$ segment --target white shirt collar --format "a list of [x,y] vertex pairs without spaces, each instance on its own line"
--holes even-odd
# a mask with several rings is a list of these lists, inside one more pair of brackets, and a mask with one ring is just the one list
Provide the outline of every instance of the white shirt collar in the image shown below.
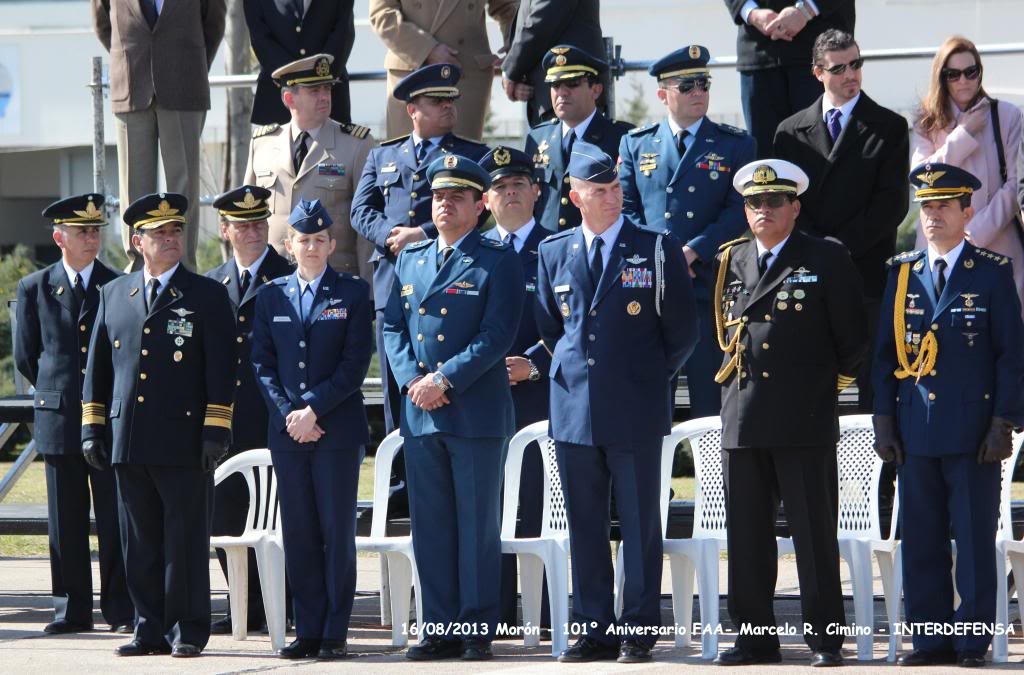
[[326,271],[327,267],[326,264],[324,268],[316,278],[310,281],[305,281],[299,274],[297,269],[295,275],[299,286],[300,298],[302,293],[304,293],[307,286],[310,287],[312,294],[314,297],[318,291],[319,286]]
[[841,106],[835,106],[829,101],[829,97],[826,95],[822,97],[822,118],[826,125],[828,120],[827,115],[830,110],[838,108],[841,112],[840,121],[840,127],[844,128],[850,119],[853,109],[859,100],[861,93],[859,93]]
[[[452,247],[453,249],[457,249],[464,240],[473,231],[471,230],[465,234],[457,240],[448,246]],[[446,246],[439,235],[436,240],[435,250],[438,255],[441,251]]]
[[426,139],[420,137],[414,130],[411,135],[413,142],[414,149],[418,147],[420,143],[424,140],[428,141],[434,145],[439,145],[443,139],[445,135],[431,137]]
[[776,261],[781,251],[787,242],[791,235],[786,235],[788,236],[770,249],[767,249],[755,236],[755,241],[758,258],[766,251],[770,250],[772,254],[768,259],[767,264],[767,268],[770,268],[772,264]]
[[[518,229],[515,233],[516,237],[513,243],[515,249],[517,253],[521,252],[526,240],[529,238],[535,225],[535,219],[531,218],[528,222]],[[496,229],[502,242],[510,232],[499,224],[496,224]]]
[[82,284],[84,289],[88,289],[91,276],[95,264],[95,260],[91,261],[86,267],[81,270],[76,272],[73,268],[69,266],[66,260],[62,258],[62,264],[68,277],[69,283],[73,289],[76,274],[81,275]]
[[241,280],[242,273],[248,269],[251,278],[255,278],[260,266],[268,254],[269,246],[249,267],[243,267],[236,256],[234,260],[238,273],[239,280]]
[[965,241],[963,239],[959,244],[944,255],[939,254],[929,246],[928,249],[929,270],[934,273],[935,269],[935,264],[938,259],[944,259],[947,265],[945,274],[947,279],[954,268],[963,250]]
[[[302,130],[301,130],[293,119],[290,123],[291,143],[293,146],[296,144],[298,137]],[[305,131],[309,135],[312,142],[316,141],[324,125],[319,126]]]
[[[167,288],[170,279],[180,266],[180,263],[176,263],[173,267],[156,277],[160,283],[159,292],[162,293]],[[146,292],[149,292],[149,281],[154,278],[144,269],[144,283]]]
[[[703,116],[696,122],[685,128],[685,131],[689,132],[689,137],[696,137],[698,131],[704,120]],[[684,130],[684,128],[680,127],[670,115],[667,119],[671,131],[673,136],[678,136],[680,131]]]
[[600,235],[595,234],[587,227],[585,222],[580,226],[585,240],[586,249],[589,255],[594,239],[600,237],[603,242],[602,254],[606,263],[612,247],[616,242],[624,222],[624,217],[620,215],[620,217],[607,229]]
[[575,131],[577,140],[582,140],[591,122],[597,113],[597,108],[584,120],[575,127],[569,126],[566,122],[562,121],[561,126],[563,139],[570,131]]

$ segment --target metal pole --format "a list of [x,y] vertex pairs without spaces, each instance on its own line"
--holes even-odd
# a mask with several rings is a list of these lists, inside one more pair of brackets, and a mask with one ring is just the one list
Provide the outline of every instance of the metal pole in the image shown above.
[[103,95],[103,65],[101,57],[92,57],[92,79],[89,86],[92,91],[94,136],[93,137],[93,172],[94,192],[105,196],[107,192],[104,178],[105,174],[105,145]]
[[617,53],[620,48],[617,48],[613,38],[609,37],[604,37],[605,60],[609,65],[609,70],[604,93],[607,105],[607,116],[610,120],[615,118],[615,107],[616,103],[615,86],[616,79],[622,75],[620,71]]

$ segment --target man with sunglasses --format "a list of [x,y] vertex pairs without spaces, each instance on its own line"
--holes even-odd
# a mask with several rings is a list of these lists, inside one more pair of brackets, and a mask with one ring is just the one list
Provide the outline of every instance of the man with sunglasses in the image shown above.
[[526,139],[525,152],[532,156],[542,192],[536,206],[535,217],[540,224],[552,232],[563,231],[581,225],[580,211],[570,200],[568,162],[575,144],[582,141],[595,145],[615,160],[618,156],[620,139],[634,126],[628,123],[610,120],[596,106],[604,88],[600,81],[607,70],[607,63],[582,49],[569,45],[556,45],[544,55],[545,81],[551,85],[550,98],[556,118],[532,128]]
[[739,236],[746,229],[741,196],[732,189],[730,179],[735,169],[755,159],[755,141],[744,131],[706,119],[711,82],[708,64],[711,55],[704,46],[692,45],[679,49],[652,64],[648,72],[659,80],[658,97],[669,113],[664,121],[630,131],[620,142],[620,178],[623,186],[624,212],[633,223],[659,230],[668,229],[681,241],[694,286],[701,331],[699,342],[685,369],[691,414],[694,418],[719,414],[722,393],[714,380],[718,357],[709,304],[713,258],[720,245]]
[[715,380],[722,385],[722,446],[726,460],[729,615],[739,633],[733,648],[721,653],[715,662],[724,666],[780,662],[781,658],[773,602],[777,575],[776,512],[781,497],[796,551],[805,641],[812,651],[811,666],[840,666],[845,621],[837,539],[837,394],[850,383],[868,348],[859,275],[843,245],[814,237],[794,229],[809,178],[799,167],[787,161],[770,159],[753,162],[736,171],[732,186],[744,196],[746,217],[754,238],[725,243],[718,258],[713,300],[717,337],[725,358]]
[[[908,126],[904,117],[875,103],[861,88],[863,59],[852,34],[830,29],[818,37],[814,46],[814,76],[824,85],[824,93],[812,105],[781,123],[775,138],[776,156],[799,165],[809,176],[810,184],[802,199],[796,227],[815,236],[836,238],[846,246],[860,274],[866,300],[865,309],[869,337],[875,334],[881,297],[885,286],[885,262],[895,251],[896,231],[910,208],[905,176],[909,171],[909,147]],[[865,413],[871,411],[870,354],[857,375],[860,409]]]

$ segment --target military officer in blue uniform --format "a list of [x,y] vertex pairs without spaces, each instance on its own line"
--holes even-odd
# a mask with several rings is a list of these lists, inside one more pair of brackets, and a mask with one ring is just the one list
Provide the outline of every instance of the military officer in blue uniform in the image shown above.
[[435,160],[451,153],[479,161],[488,150],[486,145],[462,138],[452,133],[458,117],[454,103],[460,95],[458,85],[462,70],[454,64],[435,64],[421,68],[400,81],[393,91],[393,97],[406,102],[406,110],[412,120],[413,133],[387,140],[371,152],[364,166],[352,204],[352,226],[361,235],[375,245],[373,293],[376,313],[377,349],[381,363],[381,378],[385,396],[385,428],[389,432],[398,427],[401,395],[385,356],[382,328],[384,312],[390,297],[395,276],[394,265],[398,254],[410,243],[437,238],[437,229],[431,219],[431,191],[426,169]]
[[372,353],[372,313],[367,282],[348,273],[337,273],[326,263],[336,244],[329,229],[331,220],[319,200],[302,200],[291,214],[286,245],[299,266],[295,273],[269,282],[258,294],[253,332],[252,361],[269,414],[266,432],[279,485],[286,565],[294,600],[297,639],[279,652],[283,658],[339,659],[347,655],[347,634],[356,584],[355,513],[359,468],[370,436],[361,391]]
[[[992,634],[971,626],[994,626],[997,587],[995,547],[1000,494],[1000,462],[1011,455],[1011,430],[1024,426],[1021,392],[1024,381],[1024,332],[1009,259],[965,241],[965,231],[973,214],[971,195],[983,185],[974,175],[953,165],[935,163],[918,166],[909,174],[922,215],[922,228],[928,247],[891,258],[873,367],[875,445],[881,458],[898,466],[906,622],[949,628],[956,626],[967,629],[953,634],[914,632],[913,651],[901,656],[898,663],[911,667],[955,663],[967,667],[983,666]],[[949,529],[956,543],[955,587],[961,603],[955,608]]]
[[[577,141],[570,162],[571,198],[582,214],[582,226],[549,237],[539,246],[537,323],[546,349],[550,351],[550,437],[554,439],[568,515],[573,563],[573,625],[584,633],[559,659],[574,662],[616,658],[623,663],[648,661],[661,621],[660,608],[663,535],[659,499],[661,444],[671,425],[670,377],[683,365],[695,345],[698,332],[694,295],[680,243],[670,232],[640,229],[622,215],[622,193],[614,159],[592,144]],[[625,551],[624,607],[618,621],[613,611],[613,574],[609,544],[609,494],[615,497]]]
[[721,387],[713,380],[721,358],[714,333],[710,301],[714,258],[719,246],[742,235],[746,228],[742,196],[731,187],[732,172],[755,159],[755,141],[745,131],[707,119],[710,94],[709,50],[701,45],[689,45],[673,52],[653,63],[647,71],[658,80],[657,96],[669,113],[663,121],[634,129],[621,139],[619,175],[623,186],[624,214],[637,225],[671,231],[683,244],[683,250],[694,285],[701,331],[697,346],[685,369],[691,417],[717,416],[721,406]]
[[598,108],[597,103],[603,91],[601,80],[608,68],[607,63],[582,49],[569,45],[556,45],[549,50],[541,63],[546,71],[545,82],[550,83],[550,97],[556,117],[532,128],[526,139],[525,152],[532,157],[539,176],[541,194],[535,209],[536,221],[553,233],[580,226],[580,211],[570,199],[568,164],[575,143],[582,141],[600,147],[603,152],[614,159],[618,157],[620,138],[634,126],[628,123],[609,119]]
[[90,484],[98,534],[101,589],[100,602],[101,612],[113,631],[130,632],[135,613],[128,594],[120,546],[115,483],[112,473],[87,464],[81,452],[81,390],[87,357],[87,347],[95,320],[100,288],[119,275],[95,258],[101,247],[101,229],[107,222],[103,212],[104,197],[95,193],[70,197],[51,204],[41,213],[53,227],[53,240],[61,251],[61,260],[20,280],[17,291],[17,331],[14,337],[14,360],[19,371],[35,389],[33,434],[36,450],[45,460],[52,594],[56,618],[43,631],[58,634],[92,630],[93,591],[89,539]]
[[385,315],[385,339],[388,357],[402,390],[401,432],[405,447],[413,539],[423,610],[424,641],[407,651],[408,659],[425,660],[459,657],[467,661],[491,658],[490,646],[499,616],[500,533],[499,528],[499,496],[505,449],[516,428],[506,360],[516,336],[524,301],[522,264],[511,245],[479,235],[476,224],[484,209],[482,195],[490,185],[490,176],[473,160],[453,154],[432,161],[427,173],[433,191],[432,212],[438,240],[413,243],[397,258],[396,281]]
[[[521,261],[525,284],[524,291],[525,304],[514,343],[506,358],[515,409],[515,424],[517,430],[547,418],[549,401],[547,375],[550,358],[540,341],[535,318],[538,249],[539,243],[551,233],[536,223],[533,210],[539,191],[531,157],[522,151],[504,146],[497,146],[480,161],[481,167],[491,175],[491,186],[484,195],[484,203],[495,219],[495,227],[485,232],[484,237],[507,243],[514,248]],[[524,453],[520,479],[518,537],[539,537],[542,528],[544,469],[539,447],[532,443]],[[515,555],[504,555],[502,562],[502,580],[501,621],[507,625],[516,625],[517,576]],[[549,626],[547,601],[545,592],[541,622],[542,626]]]
[[90,464],[114,465],[120,502],[119,513],[128,588],[138,616],[134,640],[115,651],[120,657],[167,653],[180,657],[198,656],[208,641],[210,626],[209,543],[213,469],[226,452],[230,441],[236,348],[230,302],[222,284],[189,271],[180,261],[184,251],[183,230],[189,201],[181,194],[149,194],[130,204],[122,216],[133,232],[132,245],[143,254],[144,268],[103,285],[91,340],[83,393],[82,450]]
[[[212,205],[218,211],[221,237],[231,245],[232,258],[207,272],[206,276],[223,284],[228,293],[236,326],[237,356],[232,440],[228,457],[243,451],[267,447],[267,412],[253,373],[250,356],[252,327],[256,295],[261,286],[278,277],[290,274],[295,268],[268,245],[268,219],[271,214],[268,202],[272,192],[259,186],[245,185],[217,196]],[[240,474],[234,474],[215,487],[212,536],[237,536],[243,532],[249,504],[248,484]],[[247,625],[259,629],[265,619],[255,553],[250,548],[248,574],[248,610]],[[214,635],[231,633],[231,614],[212,624],[211,631]],[[218,548],[217,553],[223,572],[227,577],[227,563],[225,553]]]

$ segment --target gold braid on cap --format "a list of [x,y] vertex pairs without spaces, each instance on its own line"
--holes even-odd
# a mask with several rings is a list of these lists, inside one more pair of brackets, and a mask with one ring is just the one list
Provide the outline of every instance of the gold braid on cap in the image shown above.
[[910,268],[911,262],[906,262],[901,264],[898,275],[893,318],[897,358],[900,367],[894,373],[895,377],[901,380],[913,376],[917,383],[922,376],[929,374],[933,369],[937,361],[938,345],[937,340],[933,332],[929,330],[922,340],[919,353],[913,364],[909,363],[905,349],[905,306]]
[[[731,246],[722,253],[712,301],[716,328],[716,336],[719,347],[724,354],[732,354],[731,359],[721,367],[714,379],[716,383],[721,384],[727,380],[733,372],[741,367],[741,352],[738,348],[744,325],[741,319],[725,320],[723,305],[724,284],[730,260]],[[728,339],[728,329],[733,326],[737,327],[732,339]]]

